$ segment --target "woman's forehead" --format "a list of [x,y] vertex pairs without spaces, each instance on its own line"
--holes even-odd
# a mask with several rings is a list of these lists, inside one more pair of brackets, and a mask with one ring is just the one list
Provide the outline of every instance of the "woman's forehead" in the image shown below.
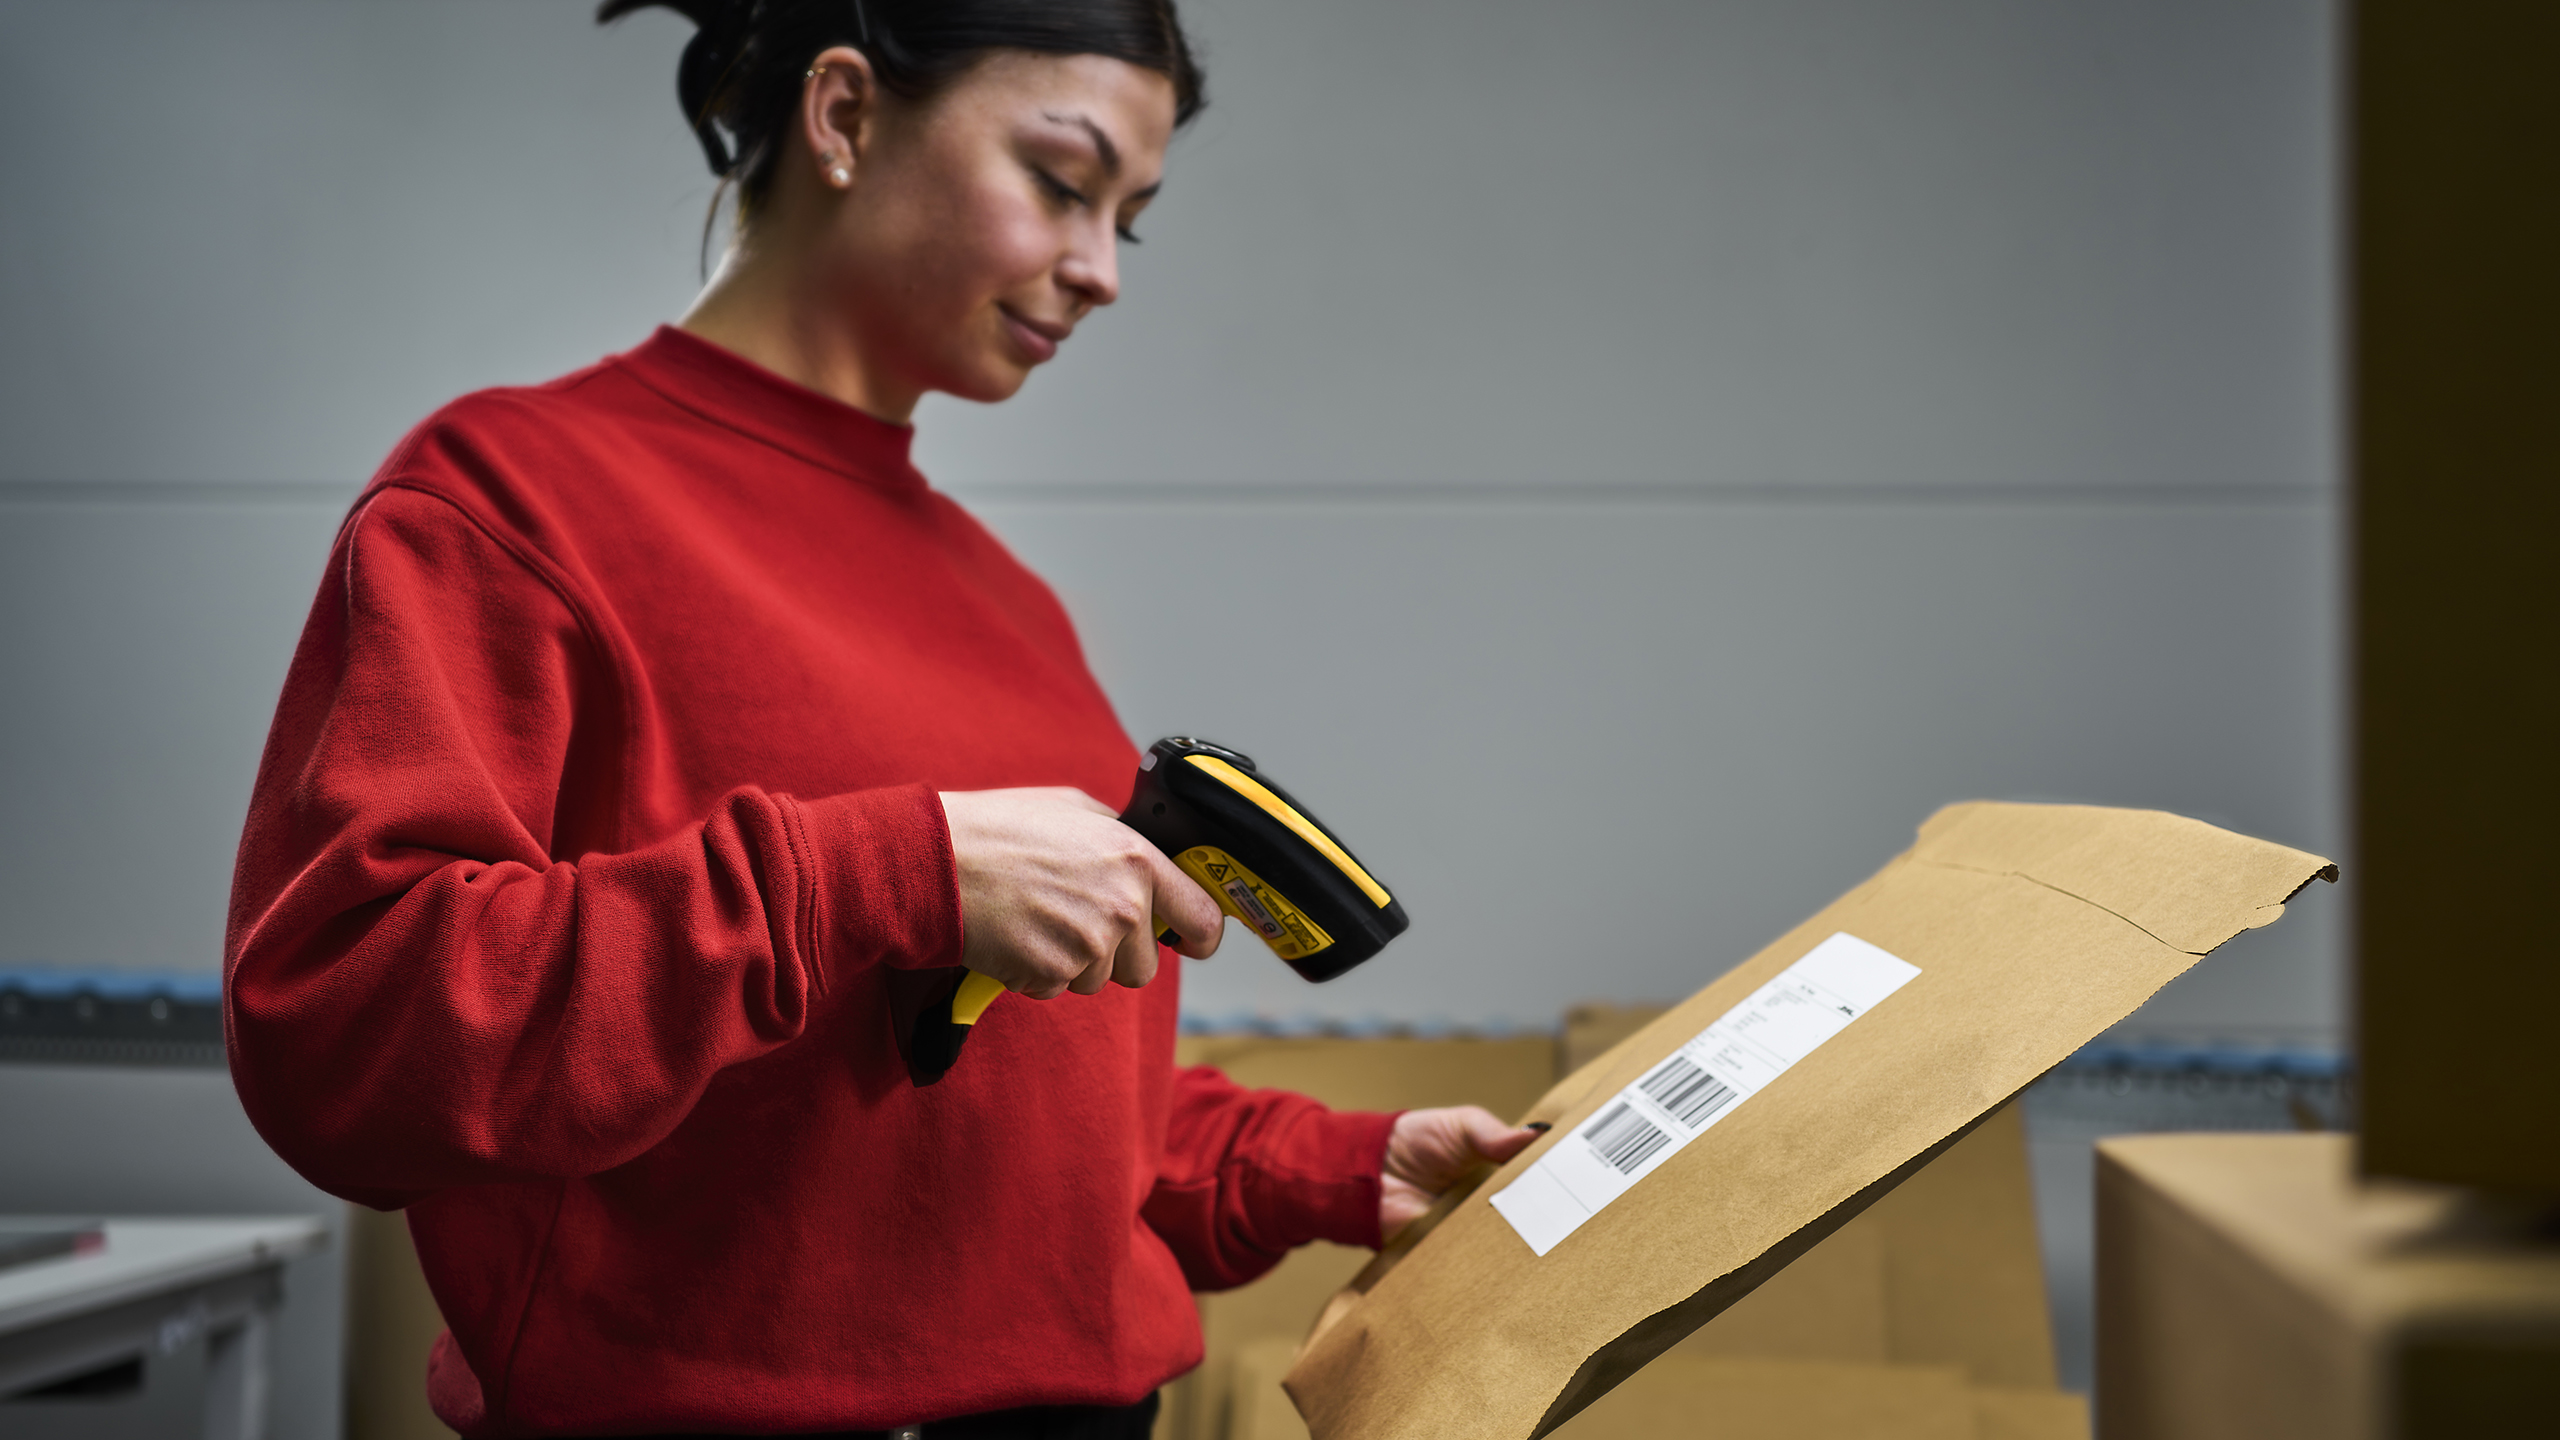
[[1174,129],[1175,91],[1169,76],[1112,57],[1086,54],[1060,56],[1013,50],[991,52],[940,96],[944,106],[974,110],[988,120],[1012,126],[1030,125],[1072,131],[1132,164],[1160,157]]

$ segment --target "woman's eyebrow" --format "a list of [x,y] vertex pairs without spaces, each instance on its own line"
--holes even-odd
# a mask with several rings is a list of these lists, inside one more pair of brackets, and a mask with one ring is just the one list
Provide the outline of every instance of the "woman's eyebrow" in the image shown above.
[[1083,115],[1066,115],[1053,112],[1043,112],[1043,118],[1059,124],[1080,127],[1089,134],[1095,145],[1100,161],[1107,176],[1117,179],[1122,167],[1120,152],[1110,136],[1095,122]]

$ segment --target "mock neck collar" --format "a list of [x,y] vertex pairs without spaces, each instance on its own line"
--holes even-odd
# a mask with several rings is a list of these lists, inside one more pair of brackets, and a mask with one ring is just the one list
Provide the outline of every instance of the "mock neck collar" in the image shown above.
[[924,489],[928,483],[910,462],[913,427],[892,423],[778,375],[733,352],[673,326],[661,324],[645,342],[615,359],[636,379],[680,407],[820,467],[892,490]]

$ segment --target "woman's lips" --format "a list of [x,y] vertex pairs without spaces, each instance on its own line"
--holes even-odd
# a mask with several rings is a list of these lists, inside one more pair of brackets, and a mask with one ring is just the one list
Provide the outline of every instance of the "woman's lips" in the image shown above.
[[1058,346],[1070,333],[1071,327],[1032,321],[999,304],[998,309],[1014,339],[1034,364],[1044,363],[1055,355]]

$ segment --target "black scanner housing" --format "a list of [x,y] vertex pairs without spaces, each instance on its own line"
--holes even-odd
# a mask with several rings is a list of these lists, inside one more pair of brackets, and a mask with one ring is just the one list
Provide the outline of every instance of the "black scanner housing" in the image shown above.
[[1352,878],[1248,797],[1186,761],[1192,754],[1212,756],[1247,773],[1350,855],[1349,847],[1282,787],[1257,771],[1253,761],[1239,752],[1198,739],[1178,736],[1156,740],[1147,753],[1154,763],[1141,767],[1130,804],[1120,818],[1170,857],[1201,844],[1222,849],[1287,898],[1330,936],[1333,942],[1310,955],[1286,962],[1311,983],[1331,980],[1369,959],[1408,928],[1409,921],[1399,901],[1380,907]]

